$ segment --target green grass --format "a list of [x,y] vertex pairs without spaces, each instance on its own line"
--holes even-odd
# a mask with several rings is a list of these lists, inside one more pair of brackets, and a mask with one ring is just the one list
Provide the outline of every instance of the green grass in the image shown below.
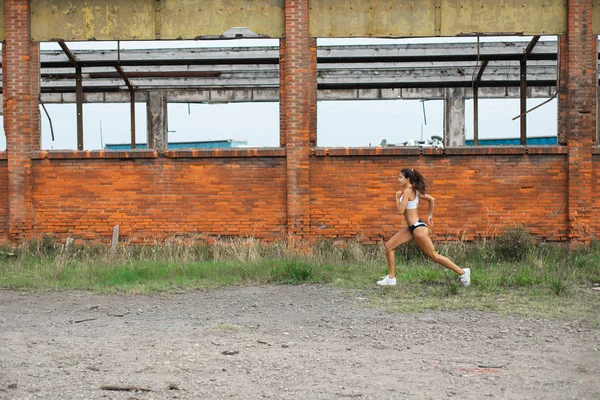
[[[496,312],[500,314],[584,321],[595,327],[600,325],[600,293],[592,290],[595,284],[600,284],[600,243],[578,250],[571,250],[563,245],[537,244],[524,234],[512,232],[499,246],[498,241],[488,241],[474,244],[460,243],[438,246],[438,251],[454,260],[458,265],[472,269],[472,285],[466,289],[459,285],[457,277],[453,272],[425,259],[413,243],[396,251],[398,287],[378,288],[373,283],[386,273],[385,258],[382,246],[364,246],[352,240],[343,248],[328,240],[298,251],[284,243],[265,244],[253,239],[221,241],[211,246],[175,240],[156,245],[120,247],[114,254],[104,247],[79,246],[66,249],[49,238],[17,247],[0,247],[0,288],[37,291],[58,290],[89,290],[100,293],[151,293],[219,287],[230,285],[297,284],[303,283],[326,284],[360,292],[370,297],[372,306],[396,312],[420,312],[426,310],[457,310],[466,308]],[[520,256],[506,255],[518,251]]]

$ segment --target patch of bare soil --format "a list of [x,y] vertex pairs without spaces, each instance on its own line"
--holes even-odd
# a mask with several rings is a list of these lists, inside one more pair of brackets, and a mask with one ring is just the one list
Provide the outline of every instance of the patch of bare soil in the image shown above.
[[431,312],[413,315],[392,314],[370,308],[366,297],[330,287],[305,285],[232,288],[156,296],[108,296],[85,293],[21,293],[13,291],[0,291],[0,399],[248,399],[442,399],[600,399],[600,331],[565,322],[513,318],[473,311],[451,312]]

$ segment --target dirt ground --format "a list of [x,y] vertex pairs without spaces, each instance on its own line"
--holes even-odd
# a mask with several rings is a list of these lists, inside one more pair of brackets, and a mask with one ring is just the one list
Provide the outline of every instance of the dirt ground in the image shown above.
[[21,293],[13,291],[0,291],[0,399],[9,399],[442,399],[600,399],[600,330],[586,328],[576,323],[514,318],[473,311],[451,312],[433,312],[411,315],[392,314],[372,308],[366,296],[324,286],[305,285],[232,288],[152,296],[97,295],[86,293]]

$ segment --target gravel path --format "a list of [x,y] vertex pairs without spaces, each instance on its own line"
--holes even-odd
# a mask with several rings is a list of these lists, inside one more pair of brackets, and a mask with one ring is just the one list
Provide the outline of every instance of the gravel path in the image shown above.
[[114,296],[83,293],[22,293],[14,291],[0,291],[0,399],[442,399],[600,399],[600,330],[584,328],[575,323],[514,318],[473,311],[451,312],[431,312],[412,315],[392,314],[371,308],[366,297],[330,287],[305,285],[232,288],[155,296]]

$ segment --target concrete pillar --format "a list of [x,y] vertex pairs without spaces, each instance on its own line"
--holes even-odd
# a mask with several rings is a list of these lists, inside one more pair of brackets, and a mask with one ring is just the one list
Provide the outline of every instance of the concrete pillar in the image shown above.
[[8,236],[10,241],[19,242],[31,239],[33,230],[32,193],[32,174],[31,151],[39,148],[39,132],[40,110],[36,106],[39,93],[39,69],[39,46],[30,42],[29,28],[30,24],[30,9],[28,0],[4,0],[4,11],[6,40],[2,49],[4,126],[7,140],[8,188]]
[[311,44],[314,44],[309,37],[308,19],[309,15],[309,0],[285,0],[285,43],[283,47],[284,72],[281,83],[284,109],[282,111],[284,122],[287,175],[287,217],[288,237],[293,238],[302,238],[310,236],[310,171],[309,167],[310,143],[311,109],[317,110],[314,104],[315,94],[316,68],[311,68]]
[[445,88],[444,111],[444,147],[465,146],[465,105],[464,88]]
[[168,124],[167,105],[166,92],[162,91],[148,92],[147,109],[147,143],[149,149],[165,150],[168,146]]
[[567,5],[567,63],[566,110],[567,124],[566,135],[568,150],[568,160],[567,164],[568,184],[567,192],[568,200],[568,233],[572,246],[581,243],[587,244],[591,241],[592,235],[590,229],[593,216],[591,195],[593,187],[592,165],[592,147],[596,137],[597,95],[598,80],[597,37],[593,33],[592,0],[568,0]]

